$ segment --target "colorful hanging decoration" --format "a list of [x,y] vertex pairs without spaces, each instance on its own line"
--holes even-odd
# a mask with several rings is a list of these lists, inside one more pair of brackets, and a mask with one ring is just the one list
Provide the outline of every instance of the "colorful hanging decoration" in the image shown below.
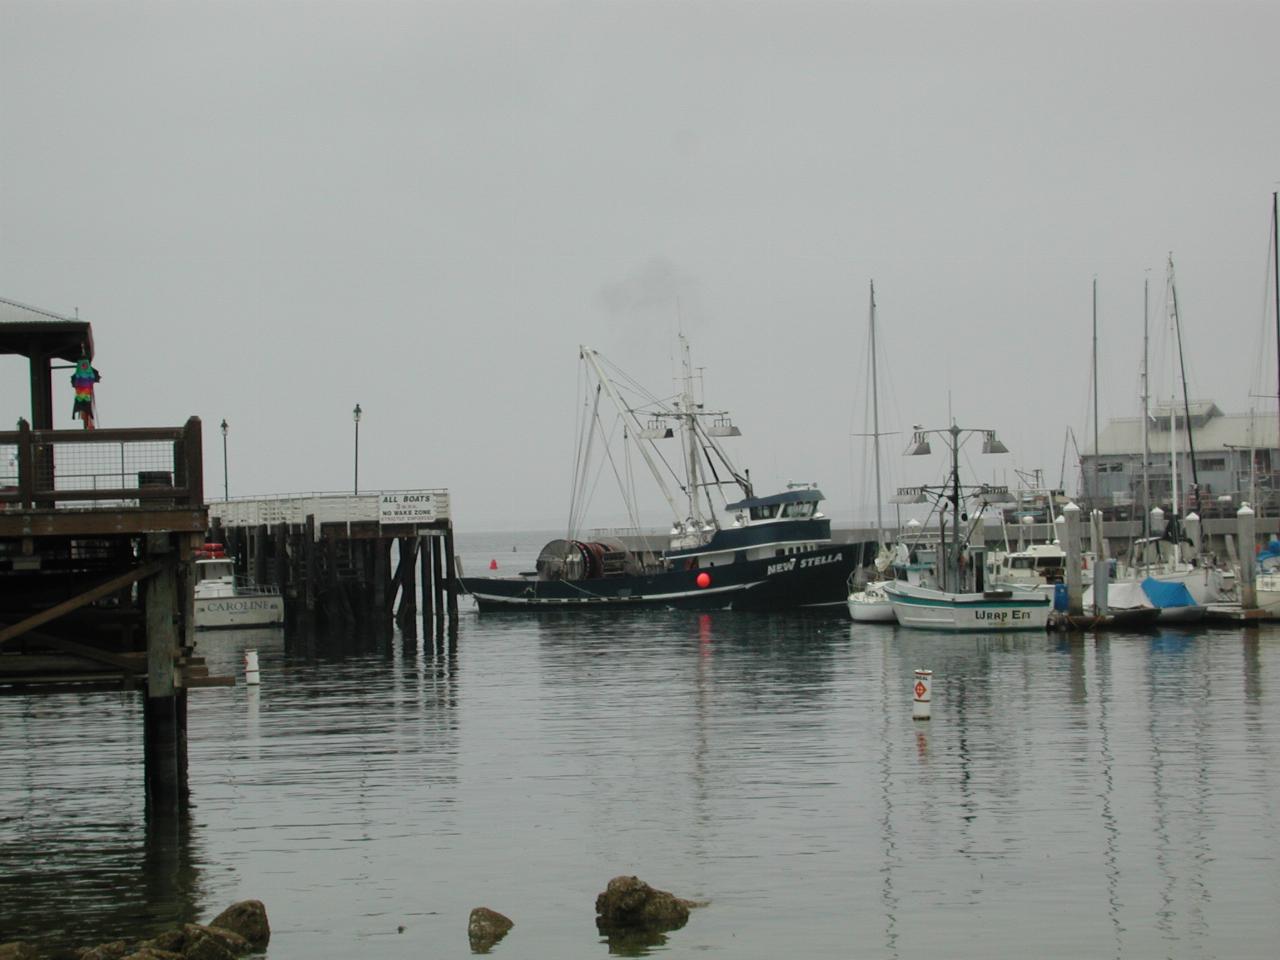
[[75,391],[75,398],[73,408],[73,417],[83,420],[85,430],[93,430],[96,413],[94,395],[94,385],[101,380],[100,374],[91,364],[87,357],[82,357],[77,363],[70,379]]

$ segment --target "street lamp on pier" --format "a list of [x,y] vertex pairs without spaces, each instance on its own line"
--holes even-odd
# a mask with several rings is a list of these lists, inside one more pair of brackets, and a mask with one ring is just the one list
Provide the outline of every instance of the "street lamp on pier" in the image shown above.
[[353,494],[358,496],[359,445],[359,426],[362,414],[362,410],[358,402],[352,411],[354,424],[354,471]]
[[221,422],[220,426],[222,437],[224,468],[224,501],[229,500],[228,469],[227,462],[227,446],[228,424],[225,418]]

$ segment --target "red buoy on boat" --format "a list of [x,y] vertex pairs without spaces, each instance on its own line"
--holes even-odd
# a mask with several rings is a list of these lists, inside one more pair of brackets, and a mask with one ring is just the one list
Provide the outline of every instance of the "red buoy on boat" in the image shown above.
[[710,575],[704,571],[698,574],[695,581],[699,588],[706,588],[710,585],[711,581]]
[[495,559],[491,559],[489,566],[489,570],[494,570],[498,569],[498,565]]

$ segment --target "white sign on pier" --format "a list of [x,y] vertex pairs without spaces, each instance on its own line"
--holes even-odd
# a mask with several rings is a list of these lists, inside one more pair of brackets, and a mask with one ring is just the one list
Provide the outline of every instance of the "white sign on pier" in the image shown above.
[[225,526],[251,526],[280,524],[303,525],[308,516],[314,516],[316,525],[315,535],[318,540],[323,525],[341,523],[367,523],[376,522],[380,525],[404,525],[429,524],[450,519],[449,492],[445,489],[431,489],[360,494],[297,494],[212,502],[208,504],[209,518],[216,518]]
[[379,504],[379,525],[418,524],[430,523],[449,517],[448,494],[443,491],[409,491],[405,492],[381,492]]

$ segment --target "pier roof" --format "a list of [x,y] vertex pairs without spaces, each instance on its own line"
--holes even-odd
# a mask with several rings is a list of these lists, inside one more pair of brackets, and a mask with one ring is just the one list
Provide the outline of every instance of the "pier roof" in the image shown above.
[[14,354],[34,358],[57,358],[75,362],[83,356],[93,357],[92,327],[90,323],[15,302],[0,297],[0,354]]
[[[1212,407],[1212,416],[1198,422],[1194,408],[1192,414],[1193,438],[1197,455],[1235,449],[1280,449],[1280,435],[1275,414],[1225,414]],[[1141,417],[1112,419],[1102,430],[1098,438],[1098,446],[1101,456],[1141,455],[1143,449]],[[1155,418],[1148,424],[1147,443],[1152,455],[1168,454],[1171,440],[1176,436],[1169,431],[1167,420],[1163,424],[1163,429],[1156,429],[1161,420]],[[1184,453],[1187,448],[1185,432],[1180,421],[1177,442]],[[1097,455],[1090,441],[1082,452],[1082,456],[1091,457]]]

